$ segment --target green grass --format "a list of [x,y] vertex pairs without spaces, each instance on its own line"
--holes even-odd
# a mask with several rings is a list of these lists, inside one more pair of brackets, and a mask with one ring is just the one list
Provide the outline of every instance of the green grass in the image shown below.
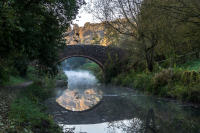
[[42,112],[40,112],[40,109],[34,101],[32,101],[25,96],[24,97],[18,98],[17,98],[12,102],[11,107],[11,111],[9,112],[9,116],[10,118],[14,118],[15,119],[15,123],[16,125],[19,124],[27,122],[29,122],[30,125],[37,126],[35,125],[40,124],[41,120],[46,119],[44,120],[48,120],[48,117]]
[[[21,92],[18,97],[13,100],[11,104],[10,112],[8,112],[8,116],[11,121],[12,119],[12,126],[15,130],[18,133],[23,133],[24,129],[25,129],[30,132],[32,130],[33,132],[34,128],[38,128],[44,132],[49,132],[62,133],[62,129],[60,128],[55,124],[54,124],[52,120],[52,116],[50,116],[43,112],[47,109],[46,108],[43,103],[44,101],[45,100],[51,97],[53,93],[51,88],[46,88],[45,85],[39,83],[39,81],[36,81],[35,83],[28,86],[24,89]],[[43,121],[49,122],[48,127],[47,127],[40,123]],[[25,124],[27,125],[25,126],[21,126]],[[56,129],[55,126],[57,126],[57,127]]]
[[183,64],[177,65],[177,68],[188,69],[190,71],[194,70],[195,71],[199,71],[200,69],[200,59],[196,60],[187,61],[187,62]]
[[94,63],[87,63],[82,66],[76,69],[83,70],[87,70],[91,72],[95,75],[97,76],[101,71],[102,69],[98,64]]
[[2,81],[2,85],[4,86],[9,85],[19,84],[27,81],[29,80],[23,78],[19,76],[14,76],[10,75],[9,78],[9,80],[7,81]]
[[36,79],[36,75],[37,77],[36,73],[36,69],[34,67],[28,66],[27,73],[27,78],[23,78],[18,75],[13,76],[15,75],[9,75],[9,80],[5,81],[2,81],[1,85],[4,86],[9,85],[13,85],[22,83]]
[[76,69],[88,70],[92,70],[98,67],[99,67],[99,65],[95,63],[87,63],[82,66]]

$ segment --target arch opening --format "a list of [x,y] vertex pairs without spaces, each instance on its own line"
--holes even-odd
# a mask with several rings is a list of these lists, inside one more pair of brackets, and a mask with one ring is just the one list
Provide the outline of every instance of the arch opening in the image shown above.
[[65,108],[68,111],[73,113],[86,112],[93,110],[93,109],[98,107],[102,102],[103,94],[101,91],[99,91],[97,86],[98,80],[94,75],[96,75],[89,72],[90,70],[95,73],[95,72],[103,70],[102,69],[102,67],[93,60],[81,56],[72,56],[75,58],[70,57],[66,57],[62,59],[61,58],[62,64],[61,62],[62,66],[67,64],[72,67],[71,71],[63,69],[68,78],[68,89],[65,90],[56,100],[56,101],[61,108]]
[[102,63],[93,58],[88,56],[78,55],[72,55],[65,57],[61,59],[60,58],[60,62],[62,62],[68,59],[73,58],[77,58],[75,57],[80,58],[82,58],[80,57],[88,59],[92,61],[98,65],[99,67],[100,65],[100,67],[104,72],[104,67]]

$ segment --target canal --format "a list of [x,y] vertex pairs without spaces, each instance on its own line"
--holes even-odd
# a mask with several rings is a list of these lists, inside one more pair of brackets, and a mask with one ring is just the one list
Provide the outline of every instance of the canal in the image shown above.
[[68,77],[68,87],[55,88],[55,96],[45,101],[45,105],[46,103],[48,113],[53,116],[53,121],[62,126],[64,132],[75,133],[143,133],[200,133],[200,109],[193,106],[188,106],[173,100],[169,100],[156,97],[152,96],[145,95],[133,89],[115,86],[105,85],[98,83],[97,79],[90,72],[86,71],[64,71]]

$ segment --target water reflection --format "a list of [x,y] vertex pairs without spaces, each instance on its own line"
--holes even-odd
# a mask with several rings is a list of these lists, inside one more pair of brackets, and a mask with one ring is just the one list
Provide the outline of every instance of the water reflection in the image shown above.
[[65,90],[61,96],[56,99],[56,102],[63,107],[69,110],[76,111],[83,111],[89,109],[98,103],[102,98],[102,92],[96,88],[95,89],[96,80],[94,76],[87,72],[79,72],[65,71],[66,74],[69,78],[69,83],[68,90]]
[[102,96],[100,92],[96,92],[94,88],[90,88],[92,89],[87,89],[82,92],[77,89],[71,90],[71,89],[64,91],[64,93],[58,98],[56,100],[59,104],[60,105],[65,108],[69,110],[76,111],[81,111],[86,110],[92,107],[98,103],[102,98]]
[[67,126],[69,125],[64,125],[60,124],[60,126],[63,126],[63,131],[67,133],[135,133],[139,131],[140,131],[142,123],[143,122],[139,120],[141,119],[133,118],[135,119],[127,120],[117,121],[101,123],[100,124],[84,125],[73,125]]
[[[142,95],[135,92],[133,90],[115,86],[97,85],[97,81],[93,76],[88,73],[84,72],[70,72],[68,76],[70,81],[69,84],[69,89],[61,88],[57,88],[56,93],[60,93],[56,98],[52,98],[46,101],[46,103],[49,112],[53,117],[54,122],[60,124],[66,132],[70,132],[79,133],[83,132],[92,133],[132,133],[136,132],[147,133],[200,133],[200,109],[198,108],[186,106],[180,103],[168,100],[155,97]],[[92,97],[98,101],[103,101],[101,105],[96,108],[93,107],[89,112],[79,113],[72,113],[65,109],[57,107],[58,103],[54,99],[60,99],[59,103],[71,105],[69,101],[79,101],[83,99],[88,100]],[[73,103],[74,106],[80,109],[86,109],[87,103],[83,102],[83,100],[81,104],[77,104]],[[67,96],[69,100],[62,100],[61,95]],[[95,95],[98,98],[94,98]]]

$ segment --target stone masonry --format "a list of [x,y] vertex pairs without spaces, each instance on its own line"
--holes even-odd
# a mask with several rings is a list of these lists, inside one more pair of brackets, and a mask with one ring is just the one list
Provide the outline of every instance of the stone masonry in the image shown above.
[[109,57],[107,56],[110,55],[113,59],[113,57],[117,57],[119,62],[121,60],[122,60],[125,55],[125,51],[119,48],[110,47],[106,46],[94,45],[66,45],[65,49],[61,52],[59,58],[60,56],[60,61],[62,61],[69,58],[74,57],[84,57],[90,59],[95,62],[104,70],[104,65]]

